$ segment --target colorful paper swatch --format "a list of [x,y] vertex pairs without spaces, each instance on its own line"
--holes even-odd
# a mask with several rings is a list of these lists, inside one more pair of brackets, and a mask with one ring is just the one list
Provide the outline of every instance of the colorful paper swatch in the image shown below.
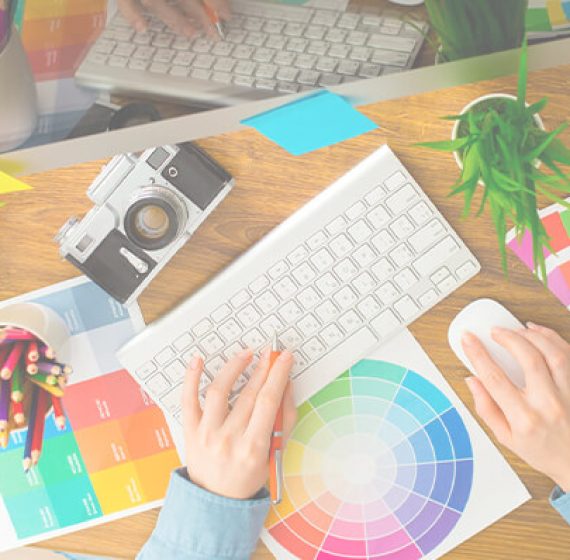
[[570,29],[570,0],[529,0],[529,6],[526,21],[527,30],[531,33],[544,33],[560,31]]
[[[541,211],[540,216],[546,231],[550,237],[550,244],[554,253],[545,250],[547,277],[547,287],[560,302],[570,310],[570,211],[559,204],[554,204]],[[519,241],[516,237],[513,229],[507,235],[507,245],[524,264],[531,270],[535,270],[533,259],[532,237],[528,230]],[[570,203],[570,197],[566,200]]]
[[352,107],[349,102],[339,95],[324,90],[244,120],[242,123],[254,128],[293,155],[298,156],[363,134],[377,128],[375,123]]
[[8,448],[0,452],[0,550],[28,544],[107,521],[110,514],[115,518],[125,516],[157,506],[164,497],[171,473],[180,463],[168,426],[161,411],[126,371],[121,369],[115,357],[116,350],[142,327],[142,318],[137,307],[124,308],[88,279],[79,278],[9,301],[31,301],[48,306],[65,320],[72,336],[69,343],[61,350],[61,358],[73,365],[74,370],[62,402],[67,416],[67,426],[62,432],[56,428],[52,412],[46,419],[42,456],[38,466],[25,474],[22,467],[22,450],[26,437],[26,429],[11,431]]
[[421,375],[393,363],[376,360],[363,360],[301,406],[297,425],[291,437],[284,457],[285,497],[280,505],[272,508],[266,523],[267,532],[291,557],[322,560],[361,559],[396,560],[418,560],[432,551],[446,539],[461,517],[469,499],[473,480],[473,453],[470,437],[459,413],[442,391]]
[[1,171],[0,172],[0,195],[7,194],[13,192],[31,189],[30,186],[15,178]]

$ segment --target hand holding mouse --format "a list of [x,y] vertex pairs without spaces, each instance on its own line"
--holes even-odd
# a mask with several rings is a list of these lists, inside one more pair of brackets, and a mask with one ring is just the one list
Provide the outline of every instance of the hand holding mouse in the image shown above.
[[497,365],[478,338],[470,333],[464,333],[462,340],[463,349],[479,376],[468,378],[467,382],[473,396],[477,412],[493,432],[499,442],[518,455],[534,468],[544,473],[556,482],[564,492],[570,493],[570,345],[553,330],[529,323],[528,328],[515,331],[499,328],[493,329],[492,338],[513,355],[524,371],[526,386],[523,390],[516,387],[503,370]]
[[[143,14],[148,11],[162,21],[174,32],[180,35],[193,36],[203,30],[212,38],[217,38],[217,31],[210,20],[204,2],[200,0],[183,0],[173,3],[169,0],[118,0],[118,7],[122,14],[138,32],[146,31],[147,25],[146,20]],[[205,0],[211,8],[216,11],[222,20],[228,20],[231,15],[228,0]]]
[[289,375],[293,362],[292,353],[283,351],[270,370],[270,353],[268,348],[261,357],[258,365],[230,412],[228,405],[228,399],[235,382],[251,362],[252,352],[248,350],[241,351],[225,365],[208,388],[203,411],[198,400],[198,390],[200,378],[203,373],[203,361],[195,356],[188,367],[183,396],[183,419],[187,457],[187,469],[189,477],[194,483],[211,492],[225,497],[237,499],[250,499],[263,487],[268,478],[269,454],[271,437],[276,414],[283,400],[284,434],[286,440],[296,421],[296,412]]

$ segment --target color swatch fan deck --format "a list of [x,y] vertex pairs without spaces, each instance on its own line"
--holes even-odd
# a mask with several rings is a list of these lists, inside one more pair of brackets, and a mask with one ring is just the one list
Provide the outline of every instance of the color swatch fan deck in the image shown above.
[[[502,490],[498,489],[497,504],[488,504],[494,511],[482,516],[478,512],[481,500],[473,499],[475,489],[505,483],[513,494],[506,499],[520,504],[528,495],[518,480],[435,369],[410,333],[406,331],[370,358],[359,362],[299,407],[299,418],[284,455],[284,500],[272,508],[266,522],[263,540],[277,558],[311,560],[416,560],[438,557],[505,513]],[[475,448],[489,459],[489,465],[475,464]],[[493,481],[491,468],[496,468],[497,479]],[[470,519],[463,520],[468,510]]]

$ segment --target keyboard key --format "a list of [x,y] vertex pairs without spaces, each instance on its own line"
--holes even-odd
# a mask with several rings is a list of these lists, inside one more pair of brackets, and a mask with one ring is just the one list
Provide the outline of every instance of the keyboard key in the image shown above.
[[241,324],[246,328],[258,323],[261,317],[258,311],[252,305],[248,305],[241,309],[236,315]]
[[217,60],[213,67],[214,71],[223,72],[231,72],[236,64],[236,60],[231,58],[223,57]]
[[292,296],[297,290],[297,286],[291,279],[289,276],[286,276],[274,284],[274,291],[282,300],[286,300]]
[[289,301],[279,309],[279,314],[283,320],[287,323],[292,323],[296,321],[303,313],[302,309],[299,306],[295,301]]
[[434,289],[430,289],[419,297],[418,300],[420,304],[422,307],[426,307],[430,306],[436,302],[438,298],[436,291]]
[[254,86],[255,81],[252,77],[248,76],[235,76],[233,82],[236,86],[246,87],[250,88]]
[[282,81],[291,82],[295,81],[296,78],[300,71],[296,68],[286,67],[280,67],[276,74],[276,79]]
[[359,62],[352,61],[348,60],[344,60],[339,63],[337,69],[337,73],[342,75],[349,76],[355,76],[358,71],[360,66]]
[[340,285],[339,281],[330,273],[327,273],[317,280],[315,284],[320,291],[322,293],[326,296],[338,289]]
[[292,275],[297,282],[300,286],[304,286],[311,282],[316,276],[316,274],[312,267],[308,263],[303,263],[292,271]]
[[225,322],[218,327],[217,331],[222,338],[228,343],[240,337],[242,333],[242,329],[235,319],[231,318]]
[[290,38],[286,45],[286,50],[291,52],[298,53],[304,53],[306,50],[309,43],[308,39],[302,38]]
[[309,360],[313,361],[319,358],[326,350],[325,346],[321,342],[318,338],[314,337],[306,342],[301,348],[302,352],[307,356]]
[[198,69],[210,69],[216,60],[214,56],[204,54],[200,54],[194,59],[193,66]]
[[369,14],[365,14],[362,19],[362,25],[374,27],[379,27],[382,21],[382,18],[378,16]]
[[454,277],[450,275],[438,284],[437,285],[438,290],[443,294],[446,294],[452,291],[457,287],[458,283]]
[[373,206],[377,204],[381,200],[384,198],[385,192],[382,186],[377,186],[369,192],[365,197],[365,201],[366,201],[368,205]]
[[246,347],[250,348],[255,350],[256,349],[263,345],[267,342],[267,338],[261,334],[261,332],[255,328],[250,331],[244,335],[242,339]]
[[280,334],[279,338],[283,345],[287,349],[292,349],[296,347],[303,341],[303,337],[298,333],[296,329],[290,328]]
[[160,366],[163,366],[173,359],[176,355],[173,349],[169,345],[156,355],[154,359]]
[[386,204],[392,213],[396,215],[400,214],[404,211],[419,199],[419,195],[412,185],[409,183],[399,189],[393,194],[386,199]]
[[245,373],[239,376],[235,382],[233,387],[232,390],[233,393],[239,393],[244,386],[248,383],[249,379]]
[[392,282],[386,282],[375,291],[375,294],[384,305],[388,305],[394,301],[400,294],[398,290]]
[[397,239],[404,239],[412,233],[415,229],[410,220],[405,216],[401,216],[390,225],[390,230],[393,232]]
[[230,306],[226,304],[223,304],[215,310],[212,314],[211,317],[214,322],[220,322],[231,314],[231,310]]
[[319,80],[319,85],[326,87],[327,86],[332,86],[340,84],[342,82],[342,78],[339,76],[335,74],[323,73],[325,74],[322,74]]
[[318,81],[320,77],[320,73],[316,71],[310,70],[302,70],[299,74],[297,79],[298,83],[311,86],[317,85]]
[[383,206],[378,206],[369,212],[366,217],[368,221],[374,229],[379,229],[387,223],[389,222],[390,218],[389,214]]
[[413,265],[420,276],[425,276],[458,251],[459,247],[456,241],[450,236],[448,236],[433,247],[416,260]]
[[175,413],[176,411],[180,410],[182,405],[182,401],[183,383],[179,383],[179,384],[161,398],[160,401],[164,408],[171,413]]
[[224,344],[221,338],[215,333],[211,333],[200,341],[200,345],[206,354],[206,355],[210,355],[214,354],[223,348]]
[[378,64],[370,63],[362,63],[360,69],[360,70],[358,75],[363,78],[374,78],[379,76],[382,72],[382,66]]
[[328,52],[328,56],[335,58],[343,59],[343,60],[347,58],[350,52],[351,48],[350,46],[342,44],[333,44],[330,48]]
[[295,67],[302,69],[308,70],[313,69],[318,59],[317,55],[311,54],[301,54],[297,56],[297,57],[294,63]]
[[276,65],[268,64],[259,64],[254,75],[258,78],[266,79],[270,79],[274,78],[278,68]]
[[395,271],[395,269],[388,259],[383,258],[371,267],[371,270],[377,279],[377,280],[381,282],[391,276]]
[[325,344],[328,348],[334,347],[338,344],[344,339],[344,335],[340,328],[336,324],[332,324],[323,329],[319,334],[320,338]]
[[197,69],[192,70],[191,75],[194,78],[204,80],[208,80],[211,74],[209,70],[197,68]]
[[234,309],[238,309],[239,308],[250,300],[250,295],[247,290],[243,289],[231,298],[230,302]]
[[[329,44],[323,41],[318,41],[312,40],[309,44],[307,49],[307,53],[312,55],[316,55],[320,57],[317,62],[318,63],[326,54],[329,48]],[[335,59],[330,59],[333,60]],[[316,68],[319,69],[321,68]],[[336,61],[335,62],[336,65]]]
[[229,346],[225,349],[223,353],[226,359],[229,360],[235,356],[240,352],[243,350],[243,346],[238,342],[235,342]]
[[255,299],[255,303],[262,313],[266,314],[270,312],[278,306],[279,301],[272,292],[266,290],[262,295]]
[[275,56],[272,63],[282,66],[286,66],[291,67],[296,57],[295,53],[287,51],[279,51]]
[[403,321],[410,321],[419,313],[419,308],[415,302],[413,301],[411,297],[406,295],[399,300],[394,304],[394,308],[401,317]]
[[417,225],[421,225],[427,221],[433,214],[432,210],[428,206],[425,202],[421,201],[412,208],[408,213]]
[[278,278],[287,272],[289,268],[285,261],[280,261],[270,268],[268,272],[270,276],[274,279]]
[[365,295],[376,287],[377,283],[368,272],[364,272],[352,280],[351,284],[361,295]]
[[157,373],[150,378],[146,382],[146,386],[152,394],[158,395],[162,395],[167,390],[171,387],[171,384],[163,374]]
[[355,13],[343,13],[337,23],[337,27],[345,29],[355,29],[360,21],[360,15]]
[[169,379],[174,383],[181,381],[185,377],[186,368],[184,364],[179,360],[174,360],[171,364],[164,368],[164,372]]
[[337,237],[330,243],[330,247],[332,251],[337,257],[341,257],[345,255],[351,251],[354,247],[353,243],[349,239],[346,235],[342,234]]
[[327,27],[319,25],[309,25],[306,29],[304,35],[307,39],[319,40],[323,39],[327,31]]
[[350,236],[356,243],[360,244],[365,240],[372,234],[372,230],[369,227],[364,220],[358,220],[354,225],[349,227],[347,231]]
[[349,258],[345,258],[337,265],[333,268],[335,275],[339,278],[341,282],[346,283],[357,274],[358,270],[351,260]]
[[[390,66],[394,66],[403,68],[407,66],[409,61],[410,55],[410,51],[399,52],[391,51],[393,50],[375,49],[371,59],[373,63],[375,63]],[[369,42],[369,46],[375,47],[375,45]],[[383,43],[385,42],[378,40],[378,42]],[[383,36],[383,40],[387,37]]]
[[320,297],[315,289],[311,286],[306,288],[298,294],[297,299],[303,308],[307,310],[312,308],[315,305],[321,301],[321,297]]
[[294,363],[291,372],[291,377],[294,378],[299,375],[309,366],[309,362],[302,352],[296,350],[293,354]]
[[311,22],[312,25],[323,25],[329,27],[334,26],[339,16],[339,14],[333,11],[325,10],[317,10]]
[[351,309],[339,317],[338,322],[345,332],[350,333],[360,327],[363,323],[363,321],[360,317],[355,311]]
[[274,333],[283,330],[284,326],[281,320],[275,315],[271,315],[265,319],[261,321],[260,326],[263,331],[268,338],[272,337]]
[[113,55],[109,57],[107,64],[112,67],[122,68],[126,67],[129,60],[127,57],[121,56]]
[[414,254],[410,248],[404,243],[389,253],[390,257],[397,267],[402,267],[410,262],[413,258]]
[[[411,53],[414,49],[416,44],[416,40],[412,38],[400,37],[393,37],[382,34],[372,34],[368,41],[368,46],[369,46],[375,49],[386,49],[386,51],[396,51],[407,54]],[[384,62],[373,58],[373,62],[378,62],[382,64],[388,64],[398,66],[402,66],[406,64],[395,64],[392,62]],[[393,59],[398,61],[400,59]]]
[[278,91],[282,93],[289,94],[296,93],[299,91],[299,87],[297,84],[284,82],[279,82],[277,86]]
[[365,45],[366,42],[369,36],[369,34],[365,32],[359,31],[353,31],[347,36],[346,41],[347,44],[359,47]]
[[364,318],[368,320],[377,315],[382,310],[382,306],[374,296],[370,295],[357,304],[357,308]]
[[334,304],[331,300],[327,300],[319,305],[315,310],[316,315],[318,316],[323,323],[327,323],[332,320],[336,318],[339,312],[338,308]]
[[393,191],[402,185],[406,180],[404,175],[400,170],[390,176],[384,183],[388,191]]
[[218,41],[214,46],[211,52],[217,56],[228,57],[232,52],[235,47],[235,45],[231,43],[223,41]]
[[386,230],[382,230],[380,233],[373,237],[371,241],[374,247],[378,250],[380,254],[384,254],[386,252],[395,244],[395,240],[393,236]]
[[461,280],[465,279],[473,275],[477,271],[477,267],[472,261],[468,261],[459,267],[456,272],[457,277]]
[[380,314],[377,318],[373,319],[370,323],[371,326],[382,339],[386,338],[389,335],[400,328],[401,328],[401,323],[392,310],[386,310]]
[[310,250],[315,250],[326,242],[327,238],[326,234],[322,231],[319,231],[309,238],[306,243]]
[[444,279],[451,274],[448,268],[446,267],[442,267],[430,276],[431,281],[435,284],[439,283],[440,282]]
[[343,231],[346,229],[347,223],[346,219],[342,216],[339,216],[336,218],[326,226],[326,229],[330,235],[334,235]]
[[192,344],[194,340],[192,336],[188,333],[184,333],[176,339],[173,343],[173,345],[177,352],[181,352],[187,348]]
[[188,350],[182,355],[182,360],[184,364],[188,365],[195,356],[199,356],[202,360],[204,360],[206,356],[205,355],[201,350],[196,347],[193,347]]
[[269,279],[264,275],[262,275],[249,285],[249,289],[253,294],[257,294],[267,287],[269,284]]
[[312,313],[310,313],[304,317],[297,322],[297,326],[302,335],[307,338],[316,332],[321,326],[321,324]]
[[204,319],[201,321],[192,329],[195,336],[199,338],[201,337],[210,331],[213,327],[213,326],[212,322],[208,319]]
[[182,77],[187,77],[189,73],[189,69],[185,67],[181,66],[172,66],[169,73],[173,76]]
[[136,376],[142,379],[146,379],[149,375],[157,370],[157,368],[155,364],[151,361],[145,363],[141,366],[135,370]]
[[434,219],[411,236],[408,241],[415,251],[419,253],[423,251],[440,239],[445,235],[446,231],[440,220]]
[[360,62],[367,62],[371,55],[372,51],[369,47],[354,47],[351,52],[350,57],[352,60]]
[[290,263],[294,266],[305,260],[308,256],[308,250],[303,246],[298,246],[294,251],[289,254],[287,258]]
[[175,55],[175,51],[170,49],[158,49],[154,55],[152,59],[156,62],[167,63],[171,62]]
[[357,296],[353,289],[348,286],[346,286],[334,294],[333,299],[338,305],[341,310],[350,308],[354,306],[358,300]]
[[418,280],[415,274],[411,270],[410,268],[405,268],[394,276],[394,280],[402,292],[405,292],[411,288]]
[[213,380],[224,366],[225,366],[226,362],[221,356],[216,356],[207,362],[206,361],[205,367],[206,371]]
[[338,64],[338,60],[328,57],[321,57],[317,62],[315,66],[316,70],[324,72],[334,72]]
[[352,257],[358,264],[362,268],[366,267],[370,264],[376,260],[376,254],[373,250],[368,244],[365,244],[356,249],[352,255]]
[[194,41],[192,46],[192,50],[197,53],[205,54],[210,52],[214,45],[212,41],[207,39],[199,38]]

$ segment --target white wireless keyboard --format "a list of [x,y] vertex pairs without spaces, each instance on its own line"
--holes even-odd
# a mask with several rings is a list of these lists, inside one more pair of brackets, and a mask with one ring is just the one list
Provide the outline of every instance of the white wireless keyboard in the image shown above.
[[[383,146],[342,177],[274,230],[208,284],[163,318],[152,324],[119,351],[119,360],[160,406],[179,420],[182,384],[186,366],[195,353],[201,354],[206,362],[199,393],[202,399],[210,382],[229,358],[245,346],[260,351],[276,330],[282,346],[294,352],[295,364],[292,372],[296,402],[303,402],[373,349],[423,314],[480,270],[478,262],[390,149]],[[231,400],[235,399],[251,373],[253,366],[237,381]]]

